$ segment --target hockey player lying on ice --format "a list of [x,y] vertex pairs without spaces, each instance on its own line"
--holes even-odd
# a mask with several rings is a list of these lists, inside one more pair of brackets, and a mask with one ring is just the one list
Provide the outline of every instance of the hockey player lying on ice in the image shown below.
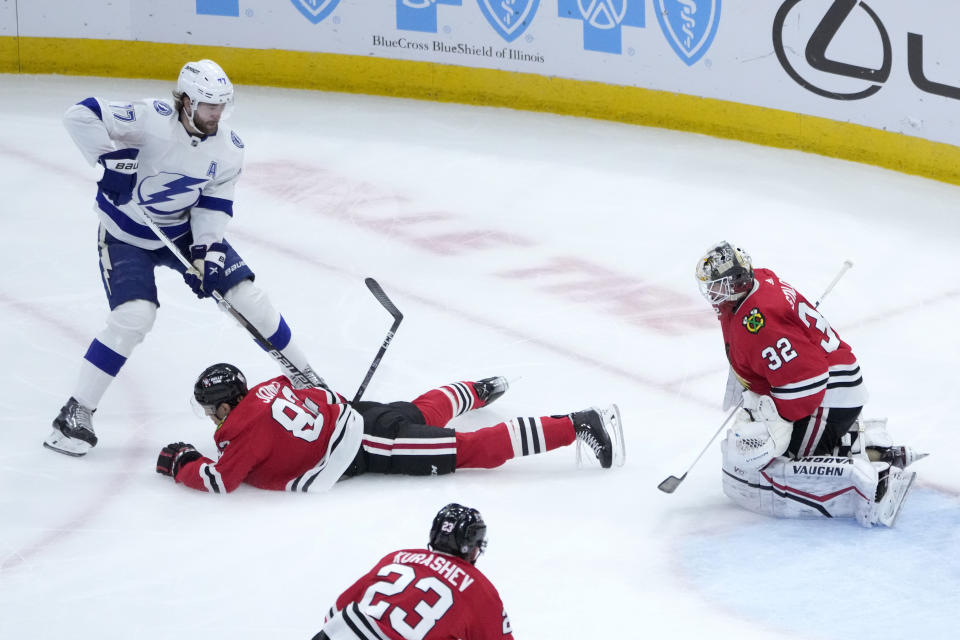
[[507,379],[498,377],[472,382],[458,382],[428,391],[411,402],[380,403],[363,400],[352,405],[341,396],[323,387],[296,389],[284,375],[247,389],[244,375],[233,365],[221,363],[205,369],[194,386],[194,399],[217,426],[214,436],[219,456],[217,462],[200,454],[192,445],[180,442],[164,446],[157,461],[157,472],[195,489],[217,493],[231,492],[244,482],[263,489],[324,492],[340,479],[368,472],[391,474],[424,475],[448,474],[459,468],[494,468],[512,458],[544,452],[580,441],[594,452],[603,468],[623,464],[624,452],[619,412],[615,404],[605,409],[594,408],[565,415],[516,419],[464,434],[444,427],[454,417],[492,403],[508,389]]
[[753,269],[749,254],[729,243],[719,242],[697,264],[696,273],[701,292],[718,314],[730,366],[743,386],[743,405],[723,444],[723,491],[742,507],[761,513],[784,517],[855,517],[866,528],[877,524],[892,527],[916,474],[903,469],[924,456],[904,446],[894,446],[883,420],[860,420],[866,393],[858,363],[852,351],[811,302],[768,269]]

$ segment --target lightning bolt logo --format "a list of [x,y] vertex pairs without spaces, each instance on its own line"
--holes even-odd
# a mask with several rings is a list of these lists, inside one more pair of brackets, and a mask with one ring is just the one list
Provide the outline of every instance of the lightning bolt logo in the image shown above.
[[[206,179],[198,179],[183,175],[166,173],[142,181],[138,189],[139,204],[154,213],[163,215],[178,212],[195,204],[199,197],[199,191],[196,186],[205,183]],[[175,203],[173,207],[156,208],[156,204]],[[154,187],[158,182],[162,183],[159,188]],[[189,198],[177,197],[189,194]],[[144,193],[151,191],[154,193]]]

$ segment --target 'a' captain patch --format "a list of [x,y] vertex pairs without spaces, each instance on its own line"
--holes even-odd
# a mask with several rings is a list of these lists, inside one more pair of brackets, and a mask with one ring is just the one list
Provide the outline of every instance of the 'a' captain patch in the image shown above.
[[747,331],[752,334],[757,334],[765,325],[765,319],[762,313],[757,308],[753,308],[743,319],[743,324]]

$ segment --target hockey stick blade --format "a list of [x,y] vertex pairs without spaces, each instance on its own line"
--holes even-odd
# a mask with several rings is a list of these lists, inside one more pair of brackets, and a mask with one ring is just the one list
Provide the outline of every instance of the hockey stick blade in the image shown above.
[[389,312],[396,322],[398,322],[403,319],[403,315],[388,297],[383,290],[377,281],[373,278],[369,277],[365,279],[365,284],[370,291],[381,305]]
[[658,489],[666,493],[673,493],[685,478],[687,474],[685,473],[679,478],[671,475],[665,479],[658,485]]

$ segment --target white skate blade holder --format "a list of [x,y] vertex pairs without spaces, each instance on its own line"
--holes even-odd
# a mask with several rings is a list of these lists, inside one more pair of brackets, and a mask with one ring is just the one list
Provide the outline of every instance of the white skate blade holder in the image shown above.
[[50,435],[44,441],[43,446],[56,452],[75,457],[79,457],[83,456],[92,448],[90,444],[80,439],[67,437],[55,428]]
[[[612,403],[607,409],[611,414],[611,425],[610,434],[612,450],[612,466],[621,467],[625,464],[625,446],[621,418],[618,406]],[[575,442],[576,448],[576,463],[578,468],[583,468],[583,448],[586,446],[578,438]]]
[[889,527],[893,527],[901,510],[906,497],[910,490],[916,477],[916,472],[901,472],[900,476],[895,484],[889,487],[887,493],[878,505],[877,519],[877,523]]

